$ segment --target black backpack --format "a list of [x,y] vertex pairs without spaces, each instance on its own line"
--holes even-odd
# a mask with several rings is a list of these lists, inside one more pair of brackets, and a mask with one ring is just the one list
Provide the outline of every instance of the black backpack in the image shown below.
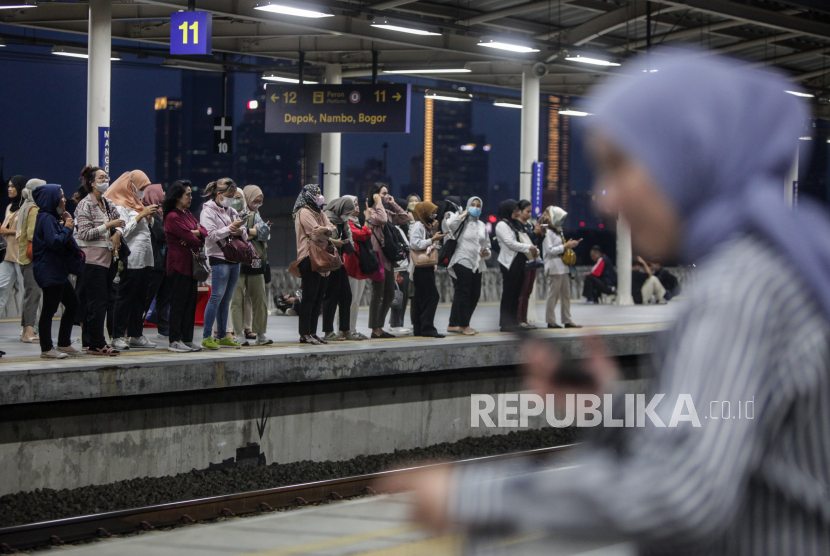
[[[392,263],[396,264],[406,259],[409,254],[409,247],[404,243],[392,224],[387,221],[383,227],[383,241],[381,246],[381,250],[384,256]],[[380,239],[374,230],[373,232],[381,243]]]

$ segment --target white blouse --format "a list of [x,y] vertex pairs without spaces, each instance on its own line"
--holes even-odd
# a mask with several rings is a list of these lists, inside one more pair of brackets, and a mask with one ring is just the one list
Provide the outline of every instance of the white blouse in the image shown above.
[[498,259],[499,263],[506,268],[510,268],[517,253],[528,253],[532,245],[521,243],[517,238],[516,230],[502,219],[496,226],[496,235],[499,243],[500,251]]
[[[120,206],[116,206],[120,218],[125,221],[125,225],[122,238],[130,250],[130,254],[128,260],[128,269],[140,269],[154,266],[154,259],[153,255],[149,222],[148,218],[144,218],[139,222],[135,222],[139,213],[129,208]],[[160,217],[156,214],[155,218]]]
[[[459,264],[475,272],[481,272],[484,265],[482,261],[489,258],[490,243],[485,224],[478,219],[467,217],[465,225],[457,213],[451,213],[448,223],[448,229],[455,235],[463,224],[464,228],[461,232],[461,236],[457,238],[457,246],[449,265],[449,270],[452,275],[452,268],[455,264]],[[489,251],[484,259],[480,253],[485,250]]]

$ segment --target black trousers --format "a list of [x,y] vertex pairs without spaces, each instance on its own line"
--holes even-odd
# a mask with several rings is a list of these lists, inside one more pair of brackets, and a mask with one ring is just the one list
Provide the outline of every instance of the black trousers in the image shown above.
[[523,285],[526,263],[527,259],[523,253],[517,253],[509,269],[500,264],[503,281],[503,289],[500,307],[500,330],[506,331],[519,325],[518,318],[518,311],[520,298]]
[[64,304],[64,311],[60,321],[58,340],[58,347],[69,347],[71,343],[71,333],[75,317],[79,307],[79,303],[75,289],[68,279],[65,283],[57,286],[49,286],[42,288],[43,298],[43,303],[38,324],[38,330],[42,352],[50,351],[53,347],[51,335],[52,320],[57,311],[60,304]]
[[78,282],[81,283],[79,300],[84,324],[82,336],[82,345],[92,349],[99,349],[106,346],[104,327],[108,320],[112,322],[112,312],[110,308],[111,291],[113,287],[113,280],[117,271],[117,263],[106,267],[90,264],[85,265],[83,273]]
[[316,272],[311,269],[310,257],[306,257],[297,264],[301,273],[302,291],[302,302],[300,306],[299,317],[299,333],[301,337],[309,335],[315,335],[317,332],[317,326],[326,289],[326,281],[322,275]]
[[334,331],[334,320],[335,314],[339,307],[339,331],[344,332],[350,329],[350,310],[352,299],[352,294],[350,285],[345,267],[340,267],[337,271],[331,272],[327,279],[323,305],[323,333],[329,333]]
[[167,277],[166,281],[171,291],[176,293],[170,297],[169,340],[171,344],[176,341],[193,342],[194,327],[196,311],[198,282],[191,277],[182,274],[174,270]]
[[469,326],[473,314],[479,301],[481,292],[482,274],[479,272],[474,272],[470,269],[460,264],[456,264],[452,268],[456,275],[454,297],[452,307],[458,318],[457,325],[463,328]]
[[434,318],[440,297],[435,281],[435,271],[434,267],[415,268],[413,273],[414,293],[411,310],[411,318],[413,326],[413,334],[417,336],[437,334],[434,324]]
[[[449,318],[448,327],[454,327],[465,326],[461,322],[458,305],[454,301],[451,306],[451,310]],[[454,292],[458,292],[458,278],[451,278],[453,286]],[[455,295],[454,298],[455,301]]]
[[409,299],[409,293],[410,277],[408,271],[400,271],[399,274],[403,281],[397,286],[403,294],[403,301],[400,308],[391,308],[390,313],[390,326],[393,328],[400,328],[404,327],[404,319]]
[[114,338],[125,337],[141,337],[143,333],[143,322],[148,283],[149,267],[139,269],[124,269],[120,274],[120,280],[115,302],[114,321]]
[[601,279],[596,276],[590,274],[584,279],[583,296],[587,298],[588,300],[597,302],[601,294],[609,294],[613,293],[611,287],[604,283]]
[[171,293],[168,282],[166,269],[159,269],[153,268],[149,270],[147,295],[145,305],[145,314],[148,313],[154,299],[156,300],[155,311],[157,328],[159,333],[163,335],[169,335],[169,309]]

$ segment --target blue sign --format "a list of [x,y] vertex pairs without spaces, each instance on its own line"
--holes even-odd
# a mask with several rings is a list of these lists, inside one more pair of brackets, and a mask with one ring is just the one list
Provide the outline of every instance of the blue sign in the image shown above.
[[540,217],[542,213],[543,195],[543,186],[544,166],[544,162],[533,162],[532,167],[531,201],[532,205],[532,217]]
[[98,127],[98,150],[99,154],[98,167],[109,173],[110,140],[110,127]]
[[178,55],[208,55],[212,53],[212,13],[204,11],[184,11],[180,12],[172,12],[171,17],[170,42],[170,53]]

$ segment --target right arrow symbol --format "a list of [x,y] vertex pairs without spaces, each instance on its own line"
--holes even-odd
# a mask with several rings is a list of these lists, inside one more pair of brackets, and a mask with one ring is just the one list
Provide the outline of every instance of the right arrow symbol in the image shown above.
[[399,101],[402,97],[400,93],[396,93],[392,98],[393,98],[397,101]]

